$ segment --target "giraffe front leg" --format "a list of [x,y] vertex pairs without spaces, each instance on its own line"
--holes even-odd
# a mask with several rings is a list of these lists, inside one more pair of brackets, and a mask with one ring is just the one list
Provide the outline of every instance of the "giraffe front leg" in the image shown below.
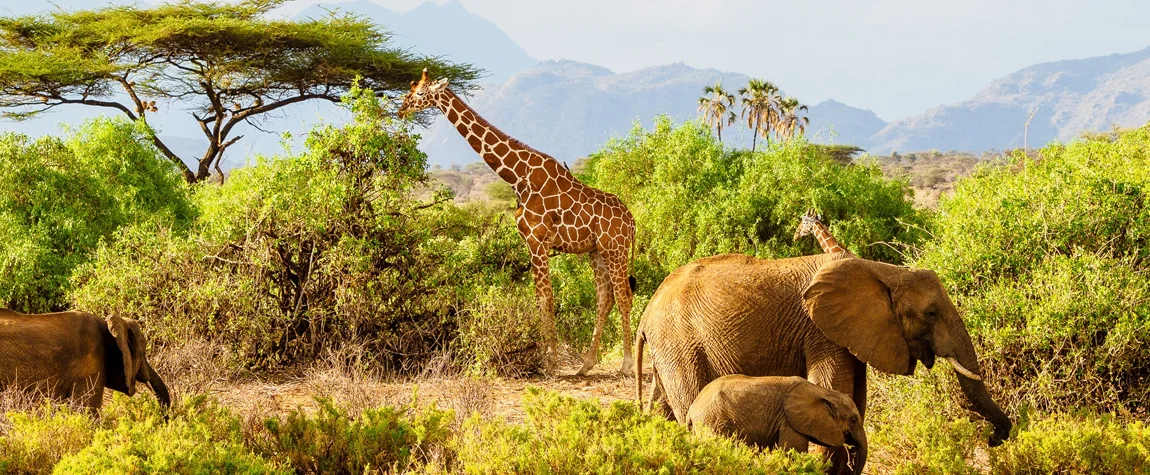
[[595,281],[597,300],[597,316],[590,346],[585,356],[583,366],[576,374],[580,376],[587,374],[597,363],[598,350],[600,343],[604,325],[611,309],[614,304],[614,298],[612,294],[612,285],[608,268],[602,254],[596,250],[592,250],[590,255]]
[[537,304],[541,320],[540,325],[540,331],[544,346],[543,357],[543,372],[548,375],[556,375],[558,367],[558,348],[551,282],[547,249],[543,244],[529,240],[528,245],[531,255],[532,269],[535,286]]

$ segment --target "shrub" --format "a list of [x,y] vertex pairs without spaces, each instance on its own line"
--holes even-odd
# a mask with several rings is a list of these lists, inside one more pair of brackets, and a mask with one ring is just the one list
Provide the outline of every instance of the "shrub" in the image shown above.
[[843,167],[800,140],[772,146],[768,150],[754,153],[724,148],[704,125],[693,121],[674,126],[667,117],[660,117],[651,131],[636,127],[628,137],[611,141],[603,150],[592,155],[584,168],[584,181],[619,195],[636,217],[638,244],[636,259],[658,270],[640,284],[654,288],[669,271],[696,258],[728,252],[741,252],[769,258],[790,257],[820,252],[816,242],[810,239],[795,243],[792,238],[802,213],[813,206],[830,218],[832,232],[858,256],[901,263],[901,254],[885,244],[916,244],[920,238],[910,225],[921,221],[908,198],[909,188],[905,182],[884,179],[878,166],[864,164]]
[[1112,416],[1056,414],[1050,417],[1030,423],[1028,427],[1022,430],[1000,449],[993,451],[990,461],[992,472],[1003,475],[1024,474],[1069,474],[1082,475],[1102,473],[1115,474],[1141,474],[1150,471],[1150,428],[1142,421],[1123,423]]
[[149,133],[145,128],[122,119],[93,119],[76,130],[66,132],[66,138],[47,137],[35,140],[19,134],[0,135],[0,218],[0,306],[31,312],[41,312],[64,308],[69,276],[75,267],[87,261],[101,240],[110,238],[121,226],[152,220],[183,227],[193,216],[183,180],[169,161],[163,158],[146,138]]
[[431,298],[439,284],[433,279],[442,263],[440,255],[423,251],[431,233],[419,211],[431,205],[416,200],[413,190],[425,182],[425,156],[417,150],[407,123],[394,121],[370,93],[358,89],[348,99],[356,118],[344,128],[319,127],[309,135],[305,152],[236,170],[223,186],[198,186],[194,199],[202,214],[184,239],[159,225],[147,224],[122,231],[121,239],[98,250],[96,260],[76,273],[75,303],[95,312],[114,312],[143,321],[161,343],[191,336],[222,342],[237,354],[236,361],[251,368],[274,368],[313,360],[329,348],[363,342],[376,362],[388,369],[415,369],[451,337],[451,324],[444,324],[438,302]]
[[604,410],[596,401],[582,401],[529,387],[524,398],[526,418],[522,425],[511,425],[500,420],[485,421],[474,415],[464,423],[457,443],[455,464],[457,471],[470,474],[501,473],[533,474],[596,473],[822,473],[826,467],[820,456],[776,451],[760,452],[733,440],[712,435],[696,436],[678,423],[644,414],[632,403],[616,402]]
[[866,428],[870,447],[867,468],[871,473],[916,474],[924,473],[953,474],[980,473],[975,464],[975,449],[984,447],[991,428],[988,424],[971,422],[970,413],[956,404],[955,397],[962,398],[956,383],[946,368],[937,368],[933,371],[922,368],[914,377],[894,376],[872,371],[868,378],[868,407],[866,415]]
[[54,465],[62,458],[77,452],[91,443],[95,427],[88,415],[80,413],[66,407],[45,403],[36,409],[26,412],[8,412],[0,420],[0,473],[50,473]]
[[94,473],[138,474],[145,473],[290,473],[253,454],[244,444],[239,419],[226,410],[202,397],[185,398],[182,407],[173,407],[175,414],[166,422],[157,404],[151,399],[132,399],[116,393],[111,404],[104,408],[104,427],[96,431],[91,444],[78,452],[63,458],[55,468],[55,473],[83,474]]
[[309,416],[297,408],[285,417],[268,419],[264,425],[265,434],[255,441],[258,451],[270,459],[283,460],[298,473],[349,474],[360,474],[374,471],[403,472],[423,463],[426,455],[445,445],[451,433],[447,425],[455,419],[453,413],[432,408],[417,412],[408,407],[383,407],[365,410],[355,418],[326,399],[317,399],[319,408],[316,414]]
[[1146,206],[1150,185],[1150,128],[1144,127],[1111,141],[1095,140],[1043,148],[1040,161],[1014,154],[1008,167],[987,167],[958,183],[954,196],[942,201],[939,215],[930,225],[935,238],[924,246],[914,265],[936,270],[961,309],[978,344],[992,387],[999,387],[1010,407],[1024,402],[1040,410],[1057,410],[1066,406],[1145,410],[1150,392],[1145,376],[1150,374],[1150,349],[1144,343],[1150,336],[1150,207]]

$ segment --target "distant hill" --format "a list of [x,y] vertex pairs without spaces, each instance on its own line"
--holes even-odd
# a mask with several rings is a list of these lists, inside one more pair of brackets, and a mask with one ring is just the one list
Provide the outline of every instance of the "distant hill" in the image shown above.
[[335,10],[364,16],[394,34],[393,41],[401,45],[411,45],[416,53],[443,57],[451,62],[470,63],[484,69],[487,74],[480,82],[500,84],[512,75],[529,68],[538,62],[494,24],[466,10],[459,1],[453,0],[441,5],[431,2],[424,3],[408,12],[398,13],[369,1],[359,0],[345,3],[323,4],[311,7],[298,14],[296,18],[319,18],[328,15],[327,10]]
[[924,150],[931,149],[977,151],[995,148],[1002,149],[1023,146],[1023,127],[1030,110],[1038,108],[1029,128],[1028,146],[1040,146],[1053,139],[1070,140],[1087,131],[1109,130],[1113,125],[1127,127],[1150,123],[1150,47],[1138,52],[1039,64],[1026,68],[993,82],[970,100],[954,105],[937,107],[917,116],[891,123],[876,134],[866,145],[871,152],[888,153],[893,150]]

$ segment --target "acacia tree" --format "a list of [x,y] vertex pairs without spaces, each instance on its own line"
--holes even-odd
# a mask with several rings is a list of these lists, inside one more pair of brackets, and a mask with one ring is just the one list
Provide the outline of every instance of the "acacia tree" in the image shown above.
[[419,56],[392,44],[390,35],[359,16],[330,14],[327,18],[299,21],[268,19],[266,14],[286,0],[245,0],[235,4],[179,2],[148,8],[120,6],[88,11],[56,12],[47,15],[0,18],[0,105],[8,118],[27,118],[62,105],[77,104],[117,109],[133,120],[147,122],[148,113],[157,112],[156,100],[177,101],[187,106],[210,144],[193,171],[153,133],[150,138],[159,150],[180,169],[190,183],[207,178],[228,148],[243,136],[232,136],[235,126],[288,105],[315,99],[336,102],[358,79],[362,86],[384,94],[404,91],[425,66],[435,77],[448,78],[453,88],[468,90],[480,72],[469,64],[453,64],[434,57]]
[[752,153],[755,149],[757,138],[761,133],[769,141],[769,135],[778,118],[778,95],[779,89],[771,82],[759,79],[751,79],[746,87],[742,88],[738,92],[742,99],[742,109],[741,114],[747,121],[747,126],[753,130],[752,145]]
[[722,87],[721,81],[717,81],[715,85],[704,87],[704,95],[698,99],[698,111],[703,114],[704,122],[716,128],[718,140],[722,142],[721,132],[724,126],[729,126],[735,122],[736,116],[732,109],[735,102],[735,96]]

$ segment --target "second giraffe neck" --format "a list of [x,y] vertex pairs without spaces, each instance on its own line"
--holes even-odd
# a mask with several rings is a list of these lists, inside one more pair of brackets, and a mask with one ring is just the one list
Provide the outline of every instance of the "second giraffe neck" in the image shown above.
[[824,252],[827,253],[843,253],[848,252],[830,233],[828,229],[820,221],[814,224],[814,234]]
[[548,161],[553,162],[558,174],[567,174],[572,182],[578,182],[572,174],[555,159],[523,143],[500,130],[477,113],[450,90],[444,89],[435,100],[436,105],[471,147],[479,154],[486,164],[505,181],[511,184],[518,190],[522,185],[531,186],[526,174],[532,169],[544,167]]

